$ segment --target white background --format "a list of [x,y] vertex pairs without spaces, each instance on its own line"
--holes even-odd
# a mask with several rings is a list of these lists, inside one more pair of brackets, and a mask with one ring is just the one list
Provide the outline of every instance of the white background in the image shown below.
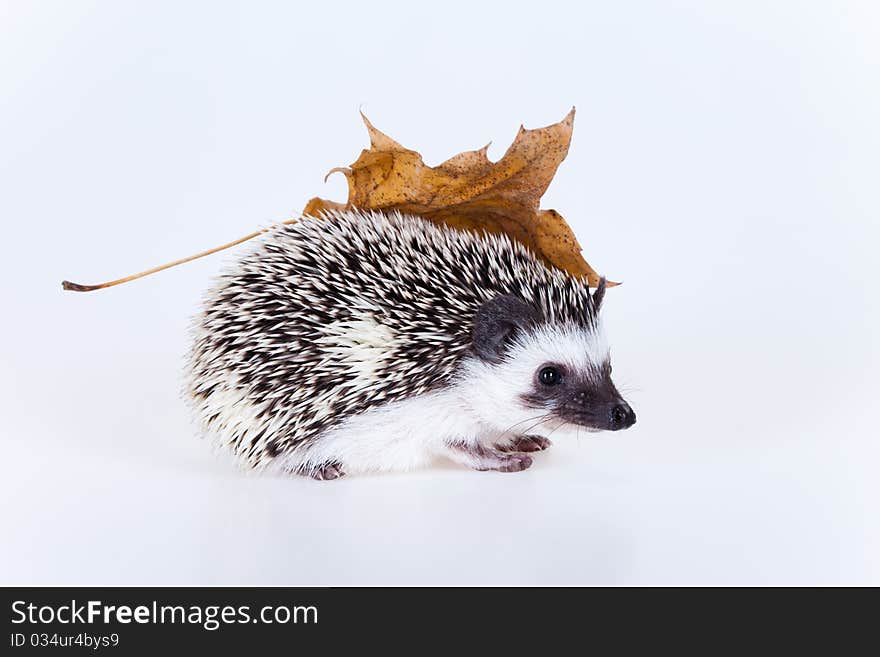
[[[0,584],[880,584],[877,291],[880,202],[880,13],[875,2],[819,2],[402,3],[249,3],[0,2],[0,214],[2,225]],[[345,200],[344,178],[321,179],[328,169],[352,162],[367,142],[357,109],[432,164],[493,139],[490,157],[499,158],[522,122],[533,128],[560,120],[572,104],[578,108],[572,149],[543,201],[571,222],[592,265],[625,285],[608,292],[606,318],[617,374],[640,418],[630,432],[562,438],[524,474],[475,473],[451,466],[401,475],[349,478],[333,483],[245,475],[196,438],[178,391],[188,322],[211,278],[233,252],[114,289],[87,295],[61,292],[61,278],[98,283],[233,239],[298,211],[314,195]]]

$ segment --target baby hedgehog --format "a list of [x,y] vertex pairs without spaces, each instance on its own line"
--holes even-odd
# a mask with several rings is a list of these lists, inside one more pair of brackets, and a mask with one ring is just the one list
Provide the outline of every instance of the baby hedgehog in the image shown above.
[[442,227],[415,216],[350,211],[301,221],[266,232],[255,248],[218,279],[195,323],[195,339],[188,361],[187,393],[205,430],[250,465],[331,480],[346,473],[411,469],[443,456],[477,470],[520,471],[532,465],[527,452],[542,450],[551,444],[543,435],[565,425],[595,430],[620,430],[635,423],[635,414],[612,384],[608,349],[598,316],[605,288],[604,278],[592,296],[586,282],[544,264],[529,249],[503,235],[480,234]]

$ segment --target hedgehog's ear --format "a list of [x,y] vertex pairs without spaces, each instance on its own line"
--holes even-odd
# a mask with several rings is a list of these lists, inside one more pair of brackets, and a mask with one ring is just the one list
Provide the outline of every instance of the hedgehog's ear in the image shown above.
[[484,303],[477,312],[472,332],[473,348],[478,357],[488,362],[497,363],[502,360],[510,342],[517,332],[529,329],[540,322],[541,316],[537,309],[523,300],[513,295],[499,295]]
[[598,314],[603,301],[606,289],[606,279],[603,275],[599,280],[597,287],[591,298],[593,309],[595,314]]

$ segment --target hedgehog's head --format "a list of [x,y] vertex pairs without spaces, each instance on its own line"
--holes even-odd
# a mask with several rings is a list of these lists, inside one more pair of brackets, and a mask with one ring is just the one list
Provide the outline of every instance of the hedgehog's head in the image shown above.
[[484,421],[500,430],[514,434],[540,433],[539,424],[552,428],[562,425],[572,425],[595,431],[626,429],[635,423],[636,415],[612,383],[609,351],[599,319],[599,313],[605,289],[603,278],[594,294],[587,293],[587,316],[580,321],[561,320],[550,322],[538,308],[516,296],[502,295],[486,301],[477,313],[473,329],[473,350],[475,357],[468,363],[466,376],[479,390],[469,387],[470,403]]

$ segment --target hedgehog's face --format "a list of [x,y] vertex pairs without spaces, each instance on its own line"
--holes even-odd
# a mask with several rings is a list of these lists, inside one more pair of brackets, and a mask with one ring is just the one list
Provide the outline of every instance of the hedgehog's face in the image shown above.
[[619,430],[628,428],[635,423],[635,413],[618,392],[611,378],[611,367],[607,349],[601,336],[578,329],[563,328],[558,330],[539,331],[523,340],[521,352],[516,356],[534,369],[532,384],[528,392],[521,394],[522,402],[530,409],[546,409],[558,420],[592,430]]
[[[488,302],[478,314],[474,330],[474,351],[477,356],[469,374],[482,382],[480,391],[473,391],[474,405],[483,419],[501,430],[519,434],[528,433],[532,424],[534,433],[544,433],[562,425],[572,425],[594,431],[626,429],[635,423],[635,413],[618,392],[612,380],[608,346],[598,319],[587,327],[571,324],[552,325],[544,321],[530,305],[515,297],[503,296]],[[594,297],[593,311],[597,313],[601,302],[601,288]]]

